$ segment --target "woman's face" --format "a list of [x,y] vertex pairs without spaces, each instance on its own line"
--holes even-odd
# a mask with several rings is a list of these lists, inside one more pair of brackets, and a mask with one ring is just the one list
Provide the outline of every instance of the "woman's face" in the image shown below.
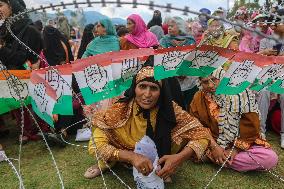
[[172,20],[170,20],[168,24],[168,33],[173,36],[178,36],[179,34],[179,29],[176,23],[177,22],[175,22]]
[[127,31],[128,29],[129,33],[132,33],[133,32],[135,28],[135,24],[132,20],[128,19],[127,20]]
[[106,35],[106,30],[104,26],[100,23],[99,22],[96,26],[96,33],[98,36],[102,36]]
[[8,6],[10,5],[4,2],[0,2],[0,20],[5,19],[11,16],[12,14],[12,10],[10,6]]
[[159,85],[156,84],[151,82],[145,81],[141,81],[143,82],[138,83],[135,89],[136,98],[135,96],[136,103],[142,108],[145,109],[150,109],[156,106],[157,103],[160,95],[160,89]]
[[215,20],[213,21],[212,22],[208,27],[208,30],[211,35],[216,38],[217,38],[221,35],[222,29],[221,23],[219,21]]
[[202,26],[200,25],[198,26],[192,27],[192,31],[193,35],[198,37],[203,35],[203,31],[204,33]]
[[202,78],[200,80],[202,88],[203,91],[209,93],[215,93],[216,91],[216,89],[219,84],[219,82],[220,80],[212,76],[208,76],[210,77]]

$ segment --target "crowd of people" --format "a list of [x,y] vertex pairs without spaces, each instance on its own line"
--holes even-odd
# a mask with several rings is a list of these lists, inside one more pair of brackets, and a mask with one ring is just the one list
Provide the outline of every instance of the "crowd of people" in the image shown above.
[[[227,167],[240,172],[271,169],[277,165],[278,157],[266,139],[266,131],[268,127],[280,134],[281,147],[284,148],[284,118],[280,116],[284,110],[284,104],[283,95],[276,95],[266,90],[255,93],[249,90],[237,95],[228,96],[215,94],[216,87],[228,68],[229,61],[222,67],[217,69],[209,76],[204,78],[192,77],[173,77],[158,81],[154,79],[154,59],[150,56],[144,66],[133,79],[131,87],[121,97],[107,100],[85,107],[93,109],[92,116],[92,135],[89,145],[89,153],[95,157],[95,145],[100,159],[98,165],[94,165],[88,168],[84,175],[87,178],[94,178],[107,169],[106,163],[112,166],[119,161],[133,166],[144,175],[150,174],[154,168],[150,159],[134,152],[135,145],[143,136],[147,135],[155,142],[160,159],[158,163],[162,168],[155,173],[166,181],[171,181],[171,176],[182,163],[189,159],[199,163],[208,162],[221,165],[225,162]],[[284,46],[272,40],[219,20],[210,18],[204,14],[211,15],[211,10],[203,8],[200,15],[193,21],[187,21],[177,16],[163,18],[160,10],[155,10],[152,18],[147,25],[139,14],[132,14],[127,17],[127,24],[115,26],[110,19],[102,19],[95,23],[87,25],[84,29],[81,37],[78,29],[70,27],[65,17],[58,18],[56,24],[53,19],[44,24],[39,21],[33,23],[27,15],[12,24],[11,29],[16,36],[46,61],[41,60],[18,43],[10,34],[4,24],[0,28],[0,61],[10,70],[35,69],[65,64],[71,61],[112,51],[146,48],[165,48],[199,44],[211,45],[270,56],[284,56]],[[250,12],[244,7],[240,7],[232,19],[241,24],[251,24],[253,28],[265,34],[277,37],[280,41],[284,41],[284,29],[283,20],[258,11]],[[64,137],[75,132],[82,124],[66,132],[64,128],[86,117],[83,107],[74,105],[74,116],[54,115],[55,129],[51,129],[47,124],[34,114],[50,144],[66,145],[57,135],[64,133]],[[5,19],[24,10],[26,6],[23,0],[0,0],[0,16]],[[32,140],[39,140],[38,130],[31,121],[29,113],[24,111],[24,133],[20,138],[26,142]],[[0,116],[0,136],[4,138],[7,134],[4,120]],[[226,11],[222,8],[218,8],[212,15],[227,18]],[[12,113],[20,126],[21,120],[21,110],[13,110]],[[284,16],[284,10],[279,6],[272,9],[274,13],[280,16]],[[81,95],[74,78],[72,85],[74,93]],[[231,106],[225,106],[228,101]]]

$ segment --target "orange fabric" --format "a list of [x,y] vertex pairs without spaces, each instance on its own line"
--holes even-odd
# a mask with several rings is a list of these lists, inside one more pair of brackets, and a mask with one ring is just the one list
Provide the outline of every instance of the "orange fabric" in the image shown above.
[[[253,144],[257,144],[265,147],[269,147],[270,145],[264,140],[260,139],[260,122],[258,114],[254,112],[248,112],[250,113],[246,113],[242,114],[242,116],[240,120],[240,136],[236,142],[236,146],[241,149],[246,150],[252,146]],[[209,102],[206,98],[204,93],[200,91],[195,94],[195,95],[191,103],[188,108],[191,115],[195,116],[202,124],[204,126],[210,129],[212,135],[215,140],[218,138],[219,134],[218,122],[210,112],[209,106]]]
[[120,40],[120,49],[123,50],[138,49],[138,47],[133,44],[126,39],[125,37],[121,37]]
[[2,71],[0,74],[0,80],[6,80],[6,77],[10,77],[8,76],[13,75],[20,79],[30,79],[31,70],[10,70],[8,72],[7,70],[7,74],[5,71]]
[[228,47],[229,49],[238,50],[239,49],[239,45],[238,40],[233,39],[230,43]]

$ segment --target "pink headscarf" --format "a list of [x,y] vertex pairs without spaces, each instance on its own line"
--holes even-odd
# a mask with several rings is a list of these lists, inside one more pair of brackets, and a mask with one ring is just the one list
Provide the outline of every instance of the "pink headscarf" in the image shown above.
[[139,15],[135,14],[131,14],[127,19],[129,19],[135,23],[135,27],[133,32],[125,36],[125,37],[127,40],[135,45],[139,48],[147,48],[159,45],[159,43],[156,36],[151,32],[147,30],[147,27],[145,23],[141,17]]
[[[254,35],[249,31],[244,30],[243,36],[239,45],[239,50],[244,52],[253,53],[259,52],[260,42],[264,37],[259,35]],[[270,28],[268,28],[265,34],[267,35],[271,35],[273,34],[273,30]]]

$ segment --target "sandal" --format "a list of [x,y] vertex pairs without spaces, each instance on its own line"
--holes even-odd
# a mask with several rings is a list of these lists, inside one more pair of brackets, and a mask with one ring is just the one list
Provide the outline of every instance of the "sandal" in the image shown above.
[[96,177],[102,174],[101,173],[101,172],[97,165],[92,165],[94,166],[89,167],[86,171],[84,175],[85,178],[91,179]]

